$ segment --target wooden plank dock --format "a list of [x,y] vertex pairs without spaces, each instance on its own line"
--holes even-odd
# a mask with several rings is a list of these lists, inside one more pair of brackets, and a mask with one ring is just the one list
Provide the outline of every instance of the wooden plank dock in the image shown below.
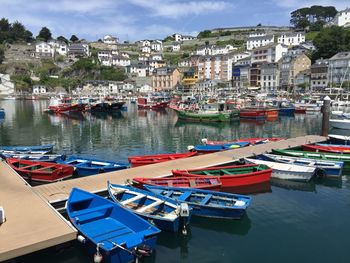
[[67,199],[70,192],[73,187],[77,187],[92,192],[100,192],[106,190],[106,181],[123,184],[126,180],[130,180],[134,177],[160,177],[170,175],[172,169],[188,169],[206,167],[228,163],[234,160],[264,153],[276,148],[283,149],[295,147],[308,143],[315,143],[325,141],[326,137],[309,135],[276,142],[220,152],[183,159],[176,160],[114,172],[64,181],[35,187],[31,187],[16,173],[5,162],[0,162],[0,206],[3,206],[5,210],[7,221],[0,226],[0,261],[6,260],[72,240],[76,238],[76,230],[55,211],[49,204],[58,201]]
[[6,222],[0,226],[0,262],[26,254],[63,243],[75,239],[76,235],[76,230],[72,227],[44,200],[37,194],[33,190],[23,179],[4,162],[0,160],[0,204],[4,209],[6,218]]
[[190,169],[206,167],[228,163],[233,161],[233,159],[238,159],[269,152],[273,149],[285,149],[299,146],[303,144],[320,142],[326,140],[326,137],[310,135],[264,144],[219,152],[182,159],[179,159],[151,165],[144,166],[102,174],[95,176],[85,177],[34,187],[34,190],[44,198],[50,202],[67,199],[70,192],[73,187],[77,187],[90,192],[97,192],[106,190],[106,183],[109,179],[112,183],[122,184],[135,177],[161,177],[170,175],[172,169]]

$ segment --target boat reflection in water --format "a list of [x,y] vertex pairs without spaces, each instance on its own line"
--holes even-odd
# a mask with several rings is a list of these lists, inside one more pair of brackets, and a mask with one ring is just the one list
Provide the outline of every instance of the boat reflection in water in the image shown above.
[[270,181],[271,185],[276,187],[285,188],[283,189],[302,191],[311,192],[315,192],[316,190],[316,185],[314,181],[304,182],[287,180],[276,178],[271,178]]
[[62,123],[62,121],[75,123],[73,122],[75,122],[79,123],[85,120],[87,120],[86,119],[83,113],[79,112],[74,112],[76,113],[71,112],[73,113],[48,113],[49,118],[51,122],[51,124],[56,126]]
[[98,119],[108,120],[115,119],[121,119],[125,117],[121,111],[114,111],[112,112],[91,112],[91,117]]
[[245,186],[244,187],[240,186],[236,187],[223,187],[221,190],[221,192],[225,192],[237,194],[253,194],[264,193],[268,193],[272,192],[270,183],[269,181],[263,183]]
[[[342,188],[343,182],[341,178],[315,178],[315,181],[317,185],[321,185],[334,188]],[[346,178],[346,176],[343,177]]]

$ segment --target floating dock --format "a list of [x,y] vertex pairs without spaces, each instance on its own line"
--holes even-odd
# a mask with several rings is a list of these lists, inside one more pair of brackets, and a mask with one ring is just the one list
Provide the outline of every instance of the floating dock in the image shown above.
[[76,230],[56,211],[49,205],[58,202],[62,202],[67,199],[72,188],[77,187],[90,192],[101,192],[106,191],[107,179],[113,183],[123,184],[134,177],[161,177],[170,175],[172,169],[192,169],[224,164],[231,162],[238,159],[269,152],[273,149],[286,149],[300,146],[303,144],[315,143],[325,141],[326,137],[311,135],[264,144],[198,156],[185,159],[179,159],[166,162],[107,173],[48,184],[34,187],[30,187],[27,183],[4,162],[0,162],[0,206],[3,206],[5,210],[7,221],[0,226],[0,261],[10,259],[72,240],[76,239]]

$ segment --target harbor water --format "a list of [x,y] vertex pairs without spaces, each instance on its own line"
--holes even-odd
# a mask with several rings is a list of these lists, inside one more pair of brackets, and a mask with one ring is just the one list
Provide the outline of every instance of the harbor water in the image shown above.
[[[344,176],[339,180],[328,180],[320,179],[307,183],[294,183],[282,181],[273,181],[254,190],[251,194],[253,201],[246,214],[241,220],[225,220],[198,218],[193,218],[187,235],[162,232],[159,237],[156,253],[143,261],[150,262],[280,262],[288,263],[303,262],[329,262],[346,263],[350,262],[349,244],[350,240],[350,177]],[[256,137],[294,137],[310,134],[319,134],[321,130],[321,114],[287,116],[261,122],[249,121],[210,124],[181,122],[177,120],[176,114],[169,109],[162,111],[139,111],[134,104],[127,104],[128,110],[112,114],[96,114],[50,115],[42,112],[48,105],[48,101],[0,101],[0,106],[6,110],[6,117],[0,120],[0,145],[28,145],[55,144],[54,151],[58,153],[73,154],[114,161],[127,161],[127,156],[159,153],[182,152],[186,151],[188,145],[200,144],[202,138],[217,140]],[[93,262],[92,256],[87,255],[81,244],[75,242],[71,244],[57,247],[19,258],[17,262],[45,262],[58,263]],[[334,130],[330,133],[346,135],[345,131]],[[135,174],[136,178],[143,174]]]

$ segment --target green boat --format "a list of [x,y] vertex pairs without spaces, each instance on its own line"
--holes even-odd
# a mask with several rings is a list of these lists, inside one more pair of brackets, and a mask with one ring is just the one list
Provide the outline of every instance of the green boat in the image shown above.
[[274,149],[271,151],[275,154],[298,157],[308,158],[325,160],[334,161],[340,161],[344,162],[343,171],[343,175],[350,175],[350,155],[342,154],[327,153],[317,152],[312,152],[297,150],[290,150]]
[[230,109],[230,105],[222,103],[211,103],[209,104],[205,104],[201,105],[200,109],[196,110],[186,110],[174,109],[177,114],[179,119],[183,120],[201,122],[228,122],[234,120],[239,120],[239,110],[235,108]]

